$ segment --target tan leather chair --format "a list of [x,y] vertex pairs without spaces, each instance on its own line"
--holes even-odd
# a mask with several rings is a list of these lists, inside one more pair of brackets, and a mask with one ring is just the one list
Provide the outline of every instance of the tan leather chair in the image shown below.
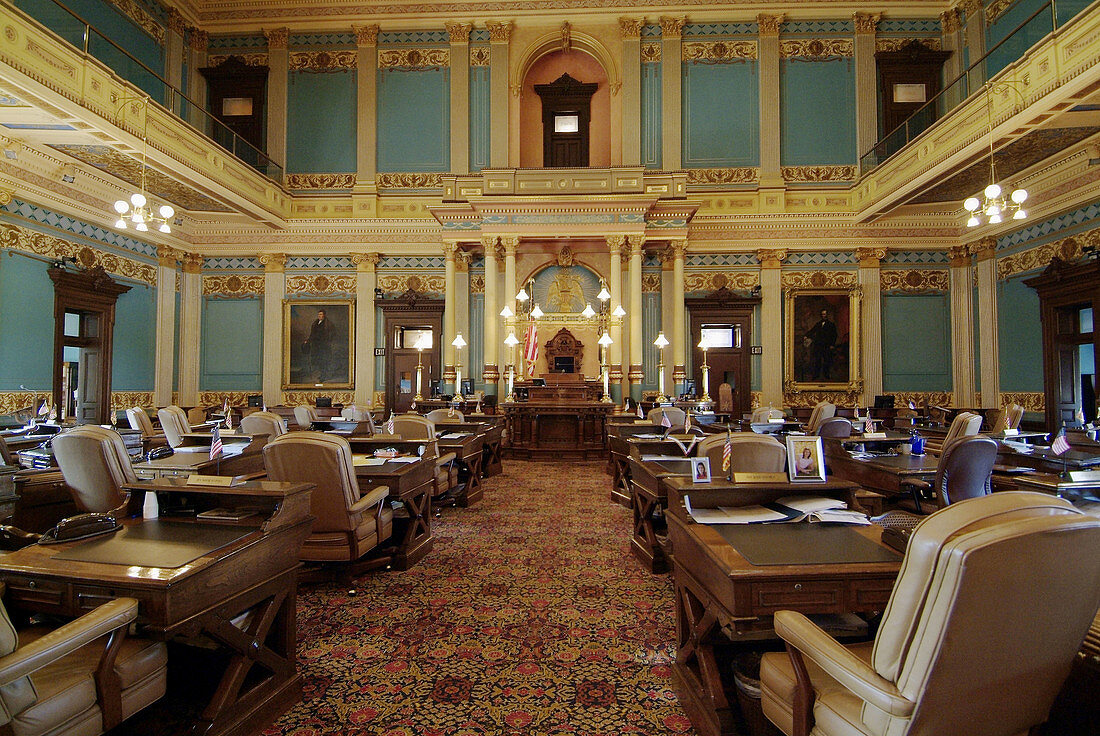
[[161,426],[169,445],[174,448],[180,446],[183,441],[182,435],[192,432],[191,427],[186,414],[180,407],[173,405],[158,410],[158,416]]
[[929,502],[935,507],[942,507],[960,500],[992,493],[991,478],[993,467],[997,460],[998,442],[986,436],[967,436],[958,438],[945,447],[939,458],[933,484],[914,479],[903,479],[900,488],[910,490],[916,512],[922,513],[922,500]]
[[1013,404],[999,411],[996,417],[991,424],[990,434],[1002,434],[1007,429],[1018,429],[1024,413],[1024,407],[1018,404]]
[[[426,417],[415,414],[402,414],[394,417],[395,433],[405,439],[436,439],[436,425]],[[433,497],[439,497],[446,493],[458,484],[457,457],[453,451],[436,457],[436,471],[433,481]]]
[[300,560],[312,562],[355,562],[392,536],[393,512],[386,500],[390,490],[382,485],[361,496],[353,465],[350,445],[343,437],[319,432],[305,431],[285,434],[274,439],[265,446],[263,452],[268,478],[275,481],[315,483],[310,495],[311,513],[315,518],[310,534],[301,547]]
[[[0,603],[0,730],[7,726],[15,736],[72,736],[101,734],[162,697],[166,689],[167,653],[165,643],[127,636],[127,628],[137,617],[138,601],[131,598],[119,598],[105,603],[75,620],[56,628],[37,626],[17,631]],[[109,645],[121,638],[121,642],[115,650]]]
[[751,423],[767,423],[773,421],[783,421],[785,418],[785,414],[782,409],[778,409],[773,407],[760,407],[753,411],[751,419]]
[[982,415],[970,412],[960,412],[953,420],[942,442],[937,443],[929,442],[926,446],[928,450],[934,453],[940,453],[952,442],[960,437],[976,435],[979,431],[982,423]]
[[834,416],[823,420],[817,427],[815,434],[822,437],[846,438],[851,436],[853,429],[852,421],[844,417],[838,417]]
[[282,417],[273,412],[260,411],[249,414],[242,419],[240,425],[240,432],[247,435],[264,434],[269,435],[269,441],[286,433],[287,429]]
[[353,421],[368,421],[370,418],[370,408],[353,404],[344,406],[341,410],[340,417]]
[[[730,434],[732,472],[783,472],[786,467],[786,450],[782,442],[771,436],[747,432],[739,432]],[[697,456],[710,458],[712,474],[716,476],[722,472],[722,457],[727,435],[714,433],[700,442],[696,452]]]
[[808,434],[815,434],[823,421],[835,416],[837,407],[830,402],[822,401],[815,405],[803,430]]
[[647,416],[647,420],[654,425],[663,425],[662,415],[667,416],[671,427],[683,427],[686,417],[686,412],[682,409],[675,407],[667,406],[669,407],[655,407],[648,412]]
[[154,429],[152,422],[147,412],[143,408],[135,406],[126,410],[126,414],[128,422],[131,428],[140,431],[143,439],[156,437],[158,433]]
[[294,407],[294,414],[296,422],[301,429],[310,430],[314,422],[319,420],[318,414],[313,406],[306,404],[300,404]]
[[436,409],[429,412],[425,415],[426,419],[436,424],[441,423],[460,423],[464,422],[464,416],[462,412],[456,409],[451,415],[451,410],[447,409]]
[[[1062,499],[1039,493],[1003,492],[955,503],[927,518],[912,534],[902,568],[873,643],[844,647],[798,612],[780,611],[775,616],[775,628],[793,654],[765,653],[761,667],[762,706],[765,716],[790,736],[812,733],[816,736],[904,736],[908,734],[991,736],[1020,735],[1044,721],[1100,604],[1100,519],[1084,514]],[[806,663],[809,676],[800,683],[792,659]]]
[[122,489],[122,485],[138,482],[123,440],[116,431],[95,425],[80,425],[59,434],[52,441],[53,450],[65,482],[73,496],[74,502],[81,511],[122,514],[129,496]]

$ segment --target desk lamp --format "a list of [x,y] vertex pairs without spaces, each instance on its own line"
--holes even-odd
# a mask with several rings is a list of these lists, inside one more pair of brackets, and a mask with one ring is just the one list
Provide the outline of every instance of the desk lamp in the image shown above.
[[460,350],[467,345],[459,332],[451,344],[456,348],[455,363],[456,374],[455,375],[455,400],[462,400],[461,383],[462,368],[460,358]]
[[670,344],[661,331],[653,344],[658,347],[659,351],[658,376],[658,395],[656,399],[656,404],[661,404],[670,401],[665,394],[664,375],[663,348]]

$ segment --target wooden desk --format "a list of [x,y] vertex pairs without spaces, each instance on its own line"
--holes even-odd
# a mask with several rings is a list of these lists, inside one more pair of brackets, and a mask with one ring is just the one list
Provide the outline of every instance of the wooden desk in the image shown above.
[[506,450],[513,456],[530,459],[597,459],[604,456],[606,449],[606,418],[616,407],[612,404],[595,401],[569,400],[554,401],[550,400],[538,401],[533,399],[527,402],[504,403],[499,406],[506,419],[509,438]]
[[464,486],[456,499],[457,506],[466,507],[480,500],[483,495],[481,482],[484,453],[484,440],[479,427],[475,426],[469,428],[465,425],[439,424],[437,430],[439,447],[442,455],[453,451],[464,472],[466,479]]
[[210,435],[186,435],[192,437],[206,438],[204,446],[199,439],[182,446],[174,454],[167,457],[133,463],[133,469],[138,478],[144,480],[163,479],[177,477],[185,478],[193,473],[230,476],[238,475],[261,474],[265,472],[262,450],[267,440],[267,435],[226,435],[223,439],[223,454],[220,458],[212,460],[209,456]]
[[938,464],[938,457],[931,454],[882,456],[861,460],[854,458],[850,452],[844,449],[841,442],[827,437],[823,443],[827,471],[831,476],[852,481],[867,489],[891,496],[909,492],[902,489],[902,482],[908,480],[918,480],[930,483],[934,481],[935,474]]
[[633,506],[631,483],[630,458],[648,455],[672,455],[683,456],[683,451],[670,439],[639,437],[635,434],[661,434],[664,430],[663,426],[655,428],[651,425],[641,425],[650,431],[624,435],[608,434],[608,451],[612,477],[611,492],[611,501],[628,508]]
[[[722,628],[729,630],[738,643],[775,639],[772,617],[776,611],[786,609],[811,614],[875,613],[885,609],[903,558],[896,554],[896,561],[854,563],[753,565],[713,527],[693,523],[681,503],[670,503],[667,514],[676,598],[677,652],[673,670],[673,683],[681,704],[701,736],[732,736],[737,733],[731,666],[715,650],[730,646]],[[738,505],[743,491],[717,488],[709,493],[714,505]],[[879,526],[853,527],[855,533],[881,545]],[[692,493],[693,506],[697,497],[701,500],[703,495]],[[798,484],[808,492],[813,492],[808,484]],[[823,526],[806,524],[807,529]]]
[[1100,468],[1100,453],[1090,448],[1072,448],[1062,455],[1056,455],[1047,447],[1035,447],[1029,452],[1022,452],[1002,442],[998,451],[998,463],[1020,467],[1027,467],[1050,473],[1061,473],[1064,464],[1068,470],[1084,470]]
[[[400,570],[406,570],[425,556],[433,547],[433,538],[431,528],[431,505],[432,483],[435,471],[435,459],[420,459],[414,463],[403,463],[387,462],[381,465],[369,466],[356,465],[355,469],[360,488],[363,494],[376,486],[388,486],[391,498],[400,501],[408,512],[408,523],[402,536],[396,542],[392,555],[392,566]],[[395,525],[401,521],[395,518]]]
[[[95,539],[48,546],[34,545],[0,557],[0,577],[7,585],[6,603],[22,613],[45,613],[74,618],[116,597],[134,597],[139,603],[137,622],[144,633],[161,639],[207,638],[228,654],[226,667],[213,697],[191,732],[211,736],[234,736],[258,732],[301,697],[301,679],[296,670],[296,581],[300,548],[312,525],[309,502],[311,484],[252,482],[233,488],[187,487],[180,478],[129,486],[132,505],[140,506],[144,492],[184,493],[209,506],[246,504],[260,506],[262,513],[240,523],[246,533],[238,540],[175,568],[148,567],[137,558],[124,565],[55,558]],[[165,522],[203,527],[193,519],[146,521],[136,517],[123,522],[127,530]],[[251,612],[240,629],[232,621],[246,612]],[[221,529],[235,524],[217,521]]]

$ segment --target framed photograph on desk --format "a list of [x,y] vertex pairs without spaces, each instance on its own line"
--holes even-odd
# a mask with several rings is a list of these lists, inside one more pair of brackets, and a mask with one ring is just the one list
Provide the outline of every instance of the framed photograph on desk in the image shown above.
[[841,288],[792,288],[785,293],[785,377],[784,388],[785,392],[824,390],[855,392],[862,390],[860,354],[860,292],[857,286]]
[[352,367],[354,331],[354,304],[351,300],[284,300],[283,389],[339,388],[352,389]]
[[711,476],[710,462],[708,457],[691,458],[691,464],[692,478],[694,483],[710,483],[712,479]]
[[793,482],[804,482],[825,481],[826,477],[823,452],[822,439],[818,436],[796,435],[789,435],[786,440],[787,454],[787,466],[789,479]]

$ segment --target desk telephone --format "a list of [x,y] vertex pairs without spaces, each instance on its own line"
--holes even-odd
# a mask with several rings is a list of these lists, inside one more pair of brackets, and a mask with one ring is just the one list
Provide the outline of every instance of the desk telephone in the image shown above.
[[47,545],[83,539],[113,532],[121,528],[117,520],[111,514],[97,513],[85,513],[63,519],[54,527],[41,536],[39,544]]
[[153,449],[147,454],[146,461],[150,461],[167,457],[174,455],[174,449],[168,446]]

